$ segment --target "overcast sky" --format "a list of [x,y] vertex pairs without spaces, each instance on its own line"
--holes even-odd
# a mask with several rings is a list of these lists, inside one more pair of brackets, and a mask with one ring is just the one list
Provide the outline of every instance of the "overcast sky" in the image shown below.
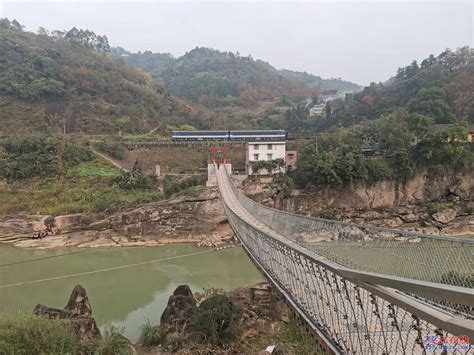
[[30,31],[35,31],[41,26],[50,29],[88,28],[99,34],[106,34],[112,46],[120,46],[132,51],[168,52],[178,56],[197,46],[204,46],[226,51],[231,51],[267,61],[276,67],[309,72],[324,77],[339,77],[364,85],[372,81],[383,81],[395,73],[399,66],[408,64],[414,59],[420,60],[432,53],[437,55],[447,47],[454,49],[466,45],[473,46],[473,2],[414,3],[402,2],[393,3],[385,2],[274,2],[270,1],[250,2],[191,2],[123,1],[119,2],[103,1],[68,1],[32,2],[0,0],[0,17],[15,18]]

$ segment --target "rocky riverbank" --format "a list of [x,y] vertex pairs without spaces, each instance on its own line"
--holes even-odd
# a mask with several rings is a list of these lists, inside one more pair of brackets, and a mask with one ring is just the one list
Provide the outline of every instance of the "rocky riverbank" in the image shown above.
[[[107,211],[100,213],[66,215],[62,216],[38,215],[12,215],[0,216],[0,243],[16,246],[41,249],[72,246],[84,248],[105,247],[156,246],[179,242],[195,243],[200,246],[215,246],[233,241],[233,234],[226,217],[216,188],[206,188],[198,197],[182,197],[134,207]],[[270,178],[262,178],[257,181],[248,178],[242,185],[248,195],[266,205],[301,214],[362,224],[395,228],[432,234],[441,234],[459,237],[474,237],[474,177],[462,176],[447,178],[434,178],[421,174],[403,186],[396,186],[392,183],[381,183],[370,187],[358,186],[350,188],[330,189],[309,192],[294,190],[290,198],[280,199],[276,188],[269,188]]]
[[0,243],[23,247],[42,249],[71,246],[84,248],[105,247],[153,246],[186,242],[195,243],[201,246],[214,246],[233,241],[233,235],[229,226],[216,189],[205,189],[198,197],[184,197],[142,205],[137,207],[108,211],[101,213],[66,215],[62,216],[38,215],[10,215],[0,217]]
[[[70,332],[78,338],[77,350],[88,354],[92,349],[100,349],[103,353],[150,354],[172,354],[211,353],[221,354],[240,353],[298,353],[317,354],[316,344],[300,321],[292,316],[282,298],[270,284],[263,282],[253,285],[244,287],[228,292],[209,290],[203,293],[193,293],[187,285],[179,285],[169,298],[167,306],[161,316],[159,325],[147,324],[142,326],[142,334],[140,340],[134,344],[122,335],[119,329],[113,328],[100,331],[93,316],[92,307],[86,290],[80,284],[74,288],[67,304],[63,309],[53,308],[39,304],[32,310],[35,316],[53,319],[64,319],[70,322]],[[265,352],[268,347],[272,351]],[[218,336],[212,339],[211,335]]]
[[262,178],[257,181],[243,181],[242,186],[247,195],[255,200],[268,206],[300,214],[323,218],[368,225],[401,229],[438,235],[440,234],[458,237],[474,237],[474,176],[468,175],[437,178],[421,173],[403,185],[398,185],[392,182],[385,182],[370,186],[355,186],[336,189],[332,188],[321,188],[317,190],[293,190],[290,197],[283,199],[279,198],[278,188],[272,185],[270,178]]

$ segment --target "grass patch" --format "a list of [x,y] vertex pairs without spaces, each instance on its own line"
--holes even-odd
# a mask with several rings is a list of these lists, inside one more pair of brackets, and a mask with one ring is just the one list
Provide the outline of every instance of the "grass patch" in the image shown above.
[[282,354],[295,354],[320,355],[325,353],[318,345],[300,321],[293,315],[291,315],[289,323],[282,325],[279,331],[271,335],[265,335],[263,334],[257,337],[244,340],[238,344],[235,344],[237,352],[243,354],[251,354],[262,353],[268,345],[275,345],[276,349],[275,353]]
[[90,341],[86,344],[86,348],[90,354],[106,355],[127,354],[131,354],[130,343],[128,339],[122,334],[123,331],[115,327],[111,327],[110,329],[105,330],[100,339],[95,339]]
[[[163,181],[163,190],[166,197],[168,198],[175,194],[189,190],[190,193],[193,193],[189,189],[193,187],[198,187],[204,185],[206,180],[206,176],[200,175],[193,175],[185,177],[181,177],[177,175],[173,175],[169,174],[170,175],[166,175]],[[187,195],[186,193],[183,194]]]
[[140,339],[143,345],[143,346],[147,347],[156,346],[160,344],[165,340],[166,336],[166,335],[161,329],[159,325],[153,325],[149,322],[147,322],[142,328],[141,336]]
[[120,171],[118,168],[107,163],[101,159],[96,159],[89,162],[79,164],[79,165],[71,169],[67,172],[67,176],[72,178],[75,177],[115,177],[119,175]]
[[63,320],[49,319],[44,317],[24,314],[22,313],[12,314],[0,314],[0,354],[56,354],[77,353],[80,345],[79,338],[73,331],[69,320]]
[[195,186],[188,188],[173,195],[173,197],[183,197],[181,196],[197,198],[203,191],[203,186]]
[[111,208],[132,206],[137,204],[148,203],[163,200],[163,194],[157,188],[128,190],[120,188],[114,184],[114,179],[120,171],[99,158],[93,161],[82,163],[68,170],[64,176],[46,179],[29,179],[18,182],[12,182],[0,187],[0,200],[4,203],[0,204],[0,214],[22,213],[59,215],[64,214],[96,212]]
[[309,354],[321,354],[322,352],[316,347],[316,343],[312,337],[301,323],[295,316],[291,315],[289,323],[284,325],[280,332],[279,337],[281,343],[286,352],[290,353]]

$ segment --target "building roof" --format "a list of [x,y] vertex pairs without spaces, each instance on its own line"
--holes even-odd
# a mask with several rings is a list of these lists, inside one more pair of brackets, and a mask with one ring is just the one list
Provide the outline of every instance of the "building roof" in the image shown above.
[[280,144],[286,144],[286,141],[248,141],[250,142],[246,142],[250,145],[256,145],[273,144],[271,145]]

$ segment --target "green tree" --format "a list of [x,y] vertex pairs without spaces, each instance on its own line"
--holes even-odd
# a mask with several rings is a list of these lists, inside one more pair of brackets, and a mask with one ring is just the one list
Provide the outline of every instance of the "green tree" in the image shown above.
[[442,88],[434,87],[427,89],[422,89],[413,100],[411,100],[408,106],[410,112],[415,113],[422,114],[433,117],[436,123],[451,123],[455,118],[446,93]]
[[408,116],[408,126],[409,130],[415,134],[418,138],[422,139],[432,128],[435,121],[433,117],[426,115],[417,113],[413,113]]
[[474,159],[468,145],[465,143],[467,135],[468,122],[461,122],[459,123],[450,125],[446,128],[438,131],[431,132],[425,136],[416,148],[416,154],[419,164],[426,167],[435,166],[442,166],[448,169],[450,168],[459,169]]

